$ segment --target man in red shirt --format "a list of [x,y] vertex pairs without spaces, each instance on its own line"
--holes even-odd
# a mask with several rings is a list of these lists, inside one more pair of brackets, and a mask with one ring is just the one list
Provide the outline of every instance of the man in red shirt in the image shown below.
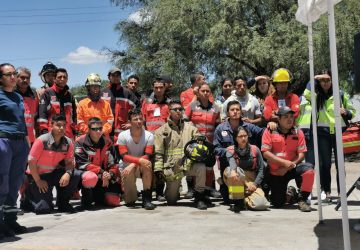
[[53,115],[51,123],[51,132],[42,135],[36,139],[29,154],[28,161],[30,173],[29,186],[25,196],[32,208],[36,214],[42,214],[51,213],[54,208],[52,201],[53,197],[52,191],[55,186],[57,190],[57,202],[58,210],[62,212],[72,213],[76,212],[69,202],[71,195],[75,190],[80,180],[80,175],[74,173],[74,146],[72,140],[64,135],[66,126],[66,118],[62,115]]
[[280,207],[284,205],[286,201],[286,197],[287,185],[290,180],[295,179],[298,187],[300,187],[299,202],[298,200],[299,209],[303,212],[310,212],[311,208],[306,202],[307,199],[312,190],[314,179],[314,174],[313,165],[309,163],[302,163],[305,156],[304,153],[307,151],[303,132],[299,129],[293,128],[294,120],[294,112],[289,107],[285,106],[280,108],[276,114],[279,118],[278,121],[278,128],[275,130],[266,129],[263,134],[261,151],[263,152],[264,158],[268,160],[270,171],[267,181],[270,187],[271,191],[270,199],[272,204],[276,207]]

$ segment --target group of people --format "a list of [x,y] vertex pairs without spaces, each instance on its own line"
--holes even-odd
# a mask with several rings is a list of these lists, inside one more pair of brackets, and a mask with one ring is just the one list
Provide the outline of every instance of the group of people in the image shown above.
[[[21,208],[40,214],[51,213],[56,205],[61,212],[73,213],[77,212],[68,201],[81,189],[81,209],[92,209],[94,205],[119,206],[122,197],[127,207],[134,207],[140,195],[143,209],[152,210],[156,208],[152,198],[153,190],[158,201],[175,206],[180,198],[181,179],[185,176],[188,189],[185,198],[194,198],[195,207],[202,210],[212,206],[211,198],[221,198],[236,214],[243,209],[266,210],[271,204],[275,207],[281,207],[288,203],[297,203],[302,212],[311,212],[311,206],[307,203],[314,181],[314,161],[312,140],[310,86],[300,98],[290,92],[291,74],[286,68],[276,69],[271,78],[263,75],[247,79],[241,77],[225,78],[221,81],[221,94],[215,98],[201,71],[190,76],[191,87],[180,94],[180,101],[173,97],[171,76],[161,76],[152,80],[152,94],[144,98],[138,93],[139,77],[135,75],[129,76],[125,85],[121,86],[121,72],[119,68],[110,69],[108,73],[109,85],[101,90],[102,80],[98,74],[92,72],[85,80],[88,96],[78,103],[69,91],[67,70],[49,63],[43,66],[40,76],[44,83],[42,88],[35,90],[30,87],[31,71],[24,67],[16,68],[8,63],[0,64],[0,158],[3,163],[0,169],[0,238],[26,232],[26,228],[17,223],[17,197],[20,189]],[[321,187],[325,194],[324,202],[331,202],[330,183],[331,151],[336,150],[334,125],[335,121],[331,83],[331,73],[327,71],[316,75],[317,124],[319,139]],[[344,129],[355,113],[347,94],[342,93],[341,113]],[[216,190],[214,168],[219,168],[221,177],[217,180],[221,189]],[[143,187],[140,194],[136,185],[136,178],[142,178]],[[289,193],[288,182],[295,178],[298,191],[293,187]],[[56,187],[56,204],[53,204],[53,191]],[[249,88],[253,84],[255,89],[251,94]]]

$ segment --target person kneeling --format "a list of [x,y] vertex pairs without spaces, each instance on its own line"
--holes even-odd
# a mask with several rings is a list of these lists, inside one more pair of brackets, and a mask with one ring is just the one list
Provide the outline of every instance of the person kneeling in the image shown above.
[[66,126],[66,121],[64,115],[54,115],[51,124],[51,132],[42,135],[36,139],[29,154],[28,161],[30,173],[29,179],[29,185],[26,196],[33,211],[37,214],[45,214],[53,212],[54,206],[52,202],[53,198],[52,190],[55,186],[57,190],[57,205],[60,212],[74,213],[75,209],[70,205],[69,201],[72,194],[75,190],[81,177],[73,173],[74,163],[74,146],[72,141],[64,135]]
[[266,210],[270,205],[265,196],[264,192],[260,187],[264,177],[264,162],[260,150],[254,145],[248,143],[249,132],[244,127],[240,126],[234,132],[234,149],[227,152],[227,158],[229,162],[229,167],[226,168],[224,172],[224,181],[229,189],[229,197],[234,203],[232,210],[237,214],[244,206],[244,201],[247,208],[254,210]]
[[83,208],[88,209],[92,208],[92,203],[100,204],[108,206],[115,207],[120,205],[120,193],[121,189],[120,174],[118,168],[118,164],[114,164],[114,157],[111,152],[112,142],[103,135],[103,123],[98,117],[89,118],[88,126],[89,130],[87,134],[81,136],[76,140],[75,147],[75,158],[77,171],[79,171],[81,176],[81,192],[82,194],[81,201]]
[[293,179],[295,179],[297,186],[300,187],[301,192],[299,196],[298,203],[299,209],[303,212],[311,212],[311,207],[306,202],[308,197],[311,193],[314,180],[314,172],[313,165],[309,163],[302,163],[305,156],[304,153],[307,151],[304,134],[301,130],[294,127],[294,114],[295,112],[285,105],[279,109],[276,115],[279,117],[278,122],[278,128],[274,130],[265,129],[262,139],[262,151],[264,156],[268,161],[270,168],[270,173],[267,177],[267,183],[269,184],[271,192],[270,198],[271,202],[274,207],[282,207],[286,202],[286,195],[288,182]]
[[131,110],[128,116],[131,126],[129,129],[120,133],[118,139],[117,143],[119,146],[119,152],[123,162],[120,165],[125,202],[128,207],[133,207],[137,198],[136,178],[142,178],[143,184],[142,200],[143,202],[142,206],[147,210],[151,210],[155,209],[155,205],[151,202],[152,198],[151,186],[152,180],[152,165],[150,159],[153,153],[154,143],[154,137],[152,133],[143,128],[144,119],[140,110]]

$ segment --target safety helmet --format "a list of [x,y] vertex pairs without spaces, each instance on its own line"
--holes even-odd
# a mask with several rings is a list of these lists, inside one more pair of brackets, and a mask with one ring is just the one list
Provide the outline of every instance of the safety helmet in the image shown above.
[[90,74],[89,74],[86,80],[85,84],[86,88],[88,86],[96,85],[94,86],[101,86],[101,79],[99,75],[100,74],[92,73]]
[[54,72],[58,69],[57,68],[52,62],[48,62],[44,65],[43,65],[42,69],[39,75],[40,75],[41,80],[45,83],[46,83],[45,81],[45,77],[44,77],[46,73],[50,73],[51,72],[56,73]]
[[206,162],[211,156],[213,149],[213,148],[212,144],[202,139],[197,139],[195,140],[191,140],[185,145],[184,149],[184,153],[187,158],[195,162]]
[[291,81],[291,77],[290,73],[287,69],[283,68],[278,68],[280,69],[275,70],[272,76],[272,80],[274,83],[279,82],[289,82]]

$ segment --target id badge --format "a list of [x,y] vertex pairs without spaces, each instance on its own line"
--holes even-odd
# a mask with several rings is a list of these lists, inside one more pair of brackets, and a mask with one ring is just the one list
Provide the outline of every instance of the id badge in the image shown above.
[[160,108],[158,107],[154,109],[154,117],[159,117],[161,115],[160,110]]
[[278,102],[278,106],[279,108],[287,106],[286,105],[285,99],[279,99]]

